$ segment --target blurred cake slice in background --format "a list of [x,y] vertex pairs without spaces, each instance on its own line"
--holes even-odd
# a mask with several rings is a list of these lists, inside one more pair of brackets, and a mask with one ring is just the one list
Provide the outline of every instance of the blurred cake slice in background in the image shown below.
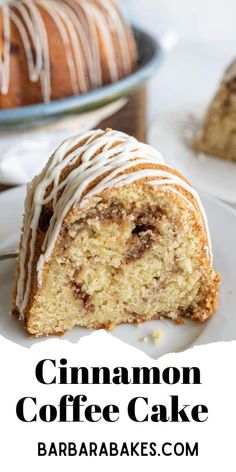
[[218,91],[209,107],[204,120],[202,128],[194,144],[194,147],[197,151],[227,159],[236,161],[236,58],[231,64],[226,71]]

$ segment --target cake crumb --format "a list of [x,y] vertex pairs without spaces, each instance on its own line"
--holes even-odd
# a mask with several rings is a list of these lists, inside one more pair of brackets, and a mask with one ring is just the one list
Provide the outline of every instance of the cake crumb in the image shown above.
[[159,343],[163,336],[163,332],[159,329],[155,330],[154,330],[151,335],[152,340],[154,344],[155,344]]
[[143,324],[144,323],[139,322],[138,321],[135,325],[136,328],[140,328]]
[[168,314],[168,318],[171,318],[169,319],[176,321],[174,320],[178,319],[178,317],[177,313],[173,312],[171,312]]
[[160,329],[156,329],[158,330],[155,330],[151,333],[149,335],[141,336],[139,339],[140,342],[145,343],[149,341],[149,340],[153,342],[154,344],[158,344],[163,337],[163,333]]
[[203,153],[199,153],[197,156],[198,160],[201,162],[205,162],[207,160],[207,156]]
[[139,338],[139,341],[142,342],[146,343],[148,340],[148,336],[143,336]]
[[188,128],[185,128],[184,131],[184,137],[188,142],[192,141],[193,137],[194,137],[194,133],[192,129]]

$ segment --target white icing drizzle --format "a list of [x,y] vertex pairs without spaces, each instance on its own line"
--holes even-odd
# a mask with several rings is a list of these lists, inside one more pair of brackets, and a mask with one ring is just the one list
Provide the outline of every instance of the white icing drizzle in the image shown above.
[[0,61],[0,94],[8,94],[10,85],[11,29],[11,22],[16,27],[23,44],[29,75],[29,80],[33,82],[41,81],[42,99],[47,103],[51,98],[51,74],[49,40],[47,29],[41,12],[46,12],[54,23],[58,31],[64,47],[67,64],[70,76],[71,87],[75,95],[103,85],[103,64],[102,53],[107,61],[106,66],[110,81],[113,82],[132,71],[132,62],[135,58],[135,51],[132,45],[133,40],[116,2],[112,0],[7,0],[0,8],[2,13],[3,23],[3,46]]
[[[19,275],[17,289],[16,303],[22,317],[28,302],[31,288],[32,265],[35,253],[35,245],[39,221],[42,209],[45,204],[51,203],[53,208],[53,214],[43,243],[42,252],[37,265],[38,285],[42,284],[44,264],[50,259],[64,220],[68,213],[73,207],[86,205],[92,197],[99,194],[105,189],[127,185],[145,179],[147,185],[152,185],[173,192],[181,197],[197,213],[208,241],[208,254],[212,262],[211,242],[206,216],[197,192],[182,178],[174,174],[174,170],[165,165],[160,153],[148,145],[139,142],[134,138],[123,133],[108,129],[107,131],[99,130],[86,132],[73,137],[63,142],[52,156],[43,172],[29,184],[25,205],[25,216],[22,237],[22,245],[19,257]],[[77,163],[78,164],[65,178],[61,179],[62,172]],[[47,190],[50,185],[51,190],[49,195]],[[92,186],[96,178],[98,183]]]

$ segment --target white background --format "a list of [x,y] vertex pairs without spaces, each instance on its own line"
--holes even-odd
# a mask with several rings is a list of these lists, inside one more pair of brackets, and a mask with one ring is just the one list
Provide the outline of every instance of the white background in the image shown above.
[[181,39],[236,39],[236,29],[235,25],[236,15],[236,0],[120,0],[133,22],[144,26],[153,32],[159,34],[168,29],[175,29]]

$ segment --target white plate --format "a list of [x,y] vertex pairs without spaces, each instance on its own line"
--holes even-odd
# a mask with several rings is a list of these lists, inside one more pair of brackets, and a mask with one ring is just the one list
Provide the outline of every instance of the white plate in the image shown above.
[[200,124],[208,106],[218,87],[225,68],[235,55],[235,42],[225,41],[205,41],[201,42],[180,43],[169,56],[152,85],[152,101],[155,106],[155,117],[151,126],[149,138],[150,144],[157,148],[164,156],[168,164],[183,173],[191,182],[195,186],[213,196],[221,199],[229,203],[236,204],[236,163],[209,156],[199,156],[184,142],[184,129],[189,127],[189,119],[192,115],[198,124]]
[[[202,199],[208,215],[215,256],[215,266],[221,273],[222,281],[219,305],[215,314],[209,322],[202,324],[190,322],[184,325],[176,325],[170,321],[154,321],[144,323],[138,327],[134,325],[122,325],[114,329],[111,334],[141,350],[152,357],[157,358],[161,355],[175,351],[180,351],[193,345],[202,344],[215,341],[228,341],[236,339],[236,253],[235,249],[236,233],[236,213],[227,206],[214,200],[210,197],[203,195]],[[15,267],[15,261],[0,262],[0,334],[10,340],[28,348],[35,343],[42,342],[42,340],[29,340],[20,323],[8,314],[10,310]],[[25,192],[25,188],[21,187],[0,194],[0,219],[1,223],[0,236],[0,249],[14,247],[18,239]],[[74,328],[62,338],[76,343],[82,336],[90,334],[92,330]],[[140,341],[141,337],[150,335],[154,329],[160,329],[163,333],[163,337],[156,346],[149,340],[145,343]]]

